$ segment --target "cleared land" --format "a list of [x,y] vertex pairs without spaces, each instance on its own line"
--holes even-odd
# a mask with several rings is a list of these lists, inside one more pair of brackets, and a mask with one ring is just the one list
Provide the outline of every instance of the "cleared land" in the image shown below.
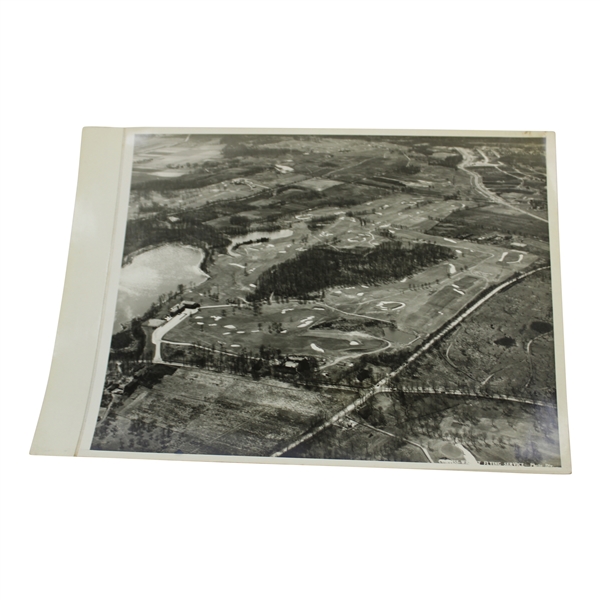
[[178,369],[174,374],[165,376],[162,381],[151,388],[139,387],[126,402],[116,417],[105,422],[97,431],[94,443],[94,449],[221,455],[225,454],[258,456],[268,456],[290,438],[301,434],[320,420],[327,417],[353,398],[352,391],[322,390],[318,393],[294,387],[282,382],[257,383],[237,377],[191,369]]

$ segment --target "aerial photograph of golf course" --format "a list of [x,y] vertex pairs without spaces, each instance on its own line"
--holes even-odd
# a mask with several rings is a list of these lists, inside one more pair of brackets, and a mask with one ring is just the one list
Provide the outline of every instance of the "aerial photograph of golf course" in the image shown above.
[[561,467],[549,231],[546,141],[545,137],[304,134],[136,134],[118,295],[105,380],[91,450],[224,457],[284,458],[480,467]]

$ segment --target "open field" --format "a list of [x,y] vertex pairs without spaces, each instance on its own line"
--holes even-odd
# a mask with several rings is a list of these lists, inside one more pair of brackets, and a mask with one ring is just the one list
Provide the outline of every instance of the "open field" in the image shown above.
[[[369,335],[363,332],[330,332],[312,328],[335,314],[333,310],[324,310],[316,305],[307,306],[295,303],[287,303],[262,307],[261,315],[255,316],[250,308],[202,309],[197,316],[187,319],[165,336],[165,342],[182,342],[209,346],[216,345],[217,349],[223,344],[224,348],[242,348],[251,353],[257,353],[262,346],[279,350],[284,354],[299,354],[328,358],[332,355],[350,353],[369,352],[385,348],[387,344],[375,335]],[[315,351],[314,345],[321,349]]]
[[95,449],[158,452],[178,452],[200,454],[236,454],[252,456],[268,456],[288,439],[302,433],[353,398],[352,392],[311,392],[280,382],[259,383],[241,378],[191,369],[178,369],[173,375],[165,377],[151,388],[139,387],[114,417],[98,431],[94,444]]

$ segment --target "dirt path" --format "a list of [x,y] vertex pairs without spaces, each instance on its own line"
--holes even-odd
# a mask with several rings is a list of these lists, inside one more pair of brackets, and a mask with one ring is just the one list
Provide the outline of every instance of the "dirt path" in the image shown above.
[[387,343],[386,347],[360,353],[355,353],[348,355],[344,355],[337,358],[330,362],[325,364],[320,370],[326,369],[336,365],[341,362],[347,360],[355,360],[365,355],[373,354],[381,352],[389,349],[393,345],[390,341],[383,338],[378,338],[374,336],[367,336]]
[[[425,388],[418,388],[416,389],[403,389],[404,393],[417,394],[435,394],[456,396],[484,400],[492,400],[505,401],[538,406],[551,407],[556,406],[551,403],[497,394],[487,393],[479,393],[465,392],[460,390]],[[381,393],[391,392],[395,389],[391,387],[380,389]]]
[[[367,423],[363,422],[358,422],[358,425],[372,430],[393,438],[400,439],[397,435],[391,433],[373,426]],[[433,463],[435,462],[426,448],[417,443],[407,439],[406,438],[405,442],[414,446],[421,450],[428,462]]]
[[533,375],[534,370],[533,365],[532,353],[530,350],[532,343],[542,337],[548,334],[550,332],[546,332],[532,338],[528,343],[526,347],[526,352],[528,361],[529,369],[529,376],[527,381],[522,389],[527,388],[531,382]]

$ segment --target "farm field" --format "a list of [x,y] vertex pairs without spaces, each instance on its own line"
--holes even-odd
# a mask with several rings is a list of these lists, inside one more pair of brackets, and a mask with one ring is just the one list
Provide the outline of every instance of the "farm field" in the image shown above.
[[527,216],[517,216],[508,209],[500,206],[492,205],[482,207],[462,210],[451,213],[429,231],[436,235],[462,237],[466,235],[475,236],[496,235],[500,236],[515,235],[525,239],[530,238],[548,241],[548,228],[546,223]]
[[[199,266],[162,265],[161,287],[140,272],[140,286],[123,281],[119,312],[129,316],[116,321],[95,444],[97,449],[263,457],[290,446],[285,456],[442,464],[525,463],[559,465],[555,369],[544,139],[529,138],[485,138],[228,134],[220,136],[158,136],[141,139],[135,151],[124,264],[150,254],[176,256],[171,248],[182,244],[198,250]],[[149,367],[175,369],[157,380],[143,375]],[[149,296],[134,306],[128,298]],[[150,289],[160,290],[160,296],[150,298]],[[189,276],[178,282],[178,271]]]
[[94,444],[95,449],[136,451],[222,455],[231,454],[254,456],[267,456],[284,444],[287,439],[300,434],[353,398],[352,391],[330,393],[326,390],[318,393],[296,388],[283,382],[258,383],[226,375],[191,369],[179,369],[172,375],[168,375],[150,389],[141,386],[128,399],[116,418],[105,423],[97,433]]

